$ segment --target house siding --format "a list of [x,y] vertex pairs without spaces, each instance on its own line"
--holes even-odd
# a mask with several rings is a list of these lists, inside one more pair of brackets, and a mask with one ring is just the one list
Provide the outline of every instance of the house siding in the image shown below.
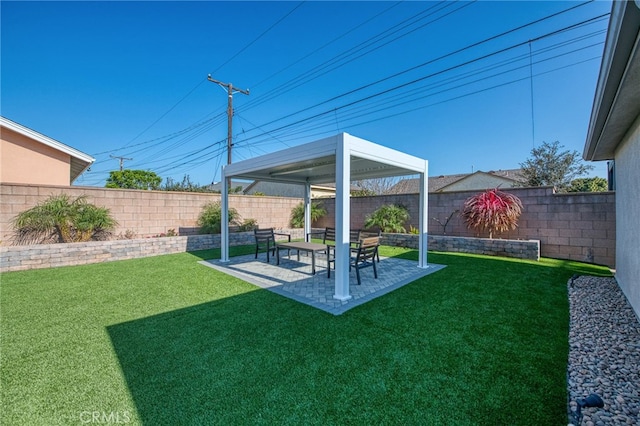
[[0,139],[0,182],[7,182],[29,184],[38,184],[45,183],[53,185],[68,185],[70,181],[70,168],[71,156],[33,140],[25,136],[3,127]]
[[616,238],[617,243],[616,256],[616,278],[619,285],[637,314],[640,318],[640,259],[638,255],[638,248],[640,244],[640,221],[637,216],[640,209],[640,115],[634,123],[615,152],[616,176],[616,221],[617,225]]

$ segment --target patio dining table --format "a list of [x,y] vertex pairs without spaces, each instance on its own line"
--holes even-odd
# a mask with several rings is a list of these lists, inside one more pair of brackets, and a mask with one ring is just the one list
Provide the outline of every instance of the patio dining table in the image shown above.
[[312,261],[312,275],[315,275],[316,272],[315,267],[315,252],[322,252],[327,250],[327,246],[323,244],[308,242],[298,241],[300,242],[294,242],[278,243],[276,246],[277,266],[280,264],[280,250],[296,250],[297,254],[297,260],[300,261],[300,251],[311,253]]

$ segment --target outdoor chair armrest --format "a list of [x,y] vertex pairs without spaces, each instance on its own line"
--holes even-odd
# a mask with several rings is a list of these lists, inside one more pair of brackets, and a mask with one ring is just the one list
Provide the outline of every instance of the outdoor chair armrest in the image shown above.
[[282,236],[286,236],[288,238],[288,242],[291,242],[291,235],[287,233],[282,233],[274,232],[274,235]]

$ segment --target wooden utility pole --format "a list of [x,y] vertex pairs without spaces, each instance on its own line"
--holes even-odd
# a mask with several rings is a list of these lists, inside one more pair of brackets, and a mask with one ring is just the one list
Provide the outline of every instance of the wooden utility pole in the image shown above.
[[123,165],[125,160],[134,160],[131,158],[121,157],[110,155],[111,158],[120,160],[119,161],[119,167],[120,171],[123,171]]
[[220,81],[213,79],[210,74],[207,79],[211,82],[215,83],[224,88],[226,88],[228,95],[228,106],[227,110],[228,122],[228,128],[227,145],[228,151],[227,160],[227,164],[231,164],[232,160],[232,147],[233,143],[232,138],[233,138],[232,133],[233,104],[233,93],[241,93],[249,96],[249,89],[245,90],[239,89],[233,86],[232,83],[224,83]]

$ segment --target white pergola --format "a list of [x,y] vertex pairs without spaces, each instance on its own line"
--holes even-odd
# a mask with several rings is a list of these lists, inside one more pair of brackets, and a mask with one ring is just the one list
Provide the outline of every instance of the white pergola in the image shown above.
[[[355,137],[345,133],[251,159],[227,165],[222,167],[222,182],[229,178],[295,183],[305,185],[305,214],[304,229],[305,235],[311,231],[310,207],[311,203],[311,185],[336,182],[335,219],[336,239],[335,260],[335,289],[334,298],[344,301],[352,298],[349,292],[350,220],[350,181],[373,178],[401,176],[420,174],[419,247],[419,256],[418,267],[427,269],[427,189],[428,161]],[[222,184],[221,262],[229,262],[228,185]]]

